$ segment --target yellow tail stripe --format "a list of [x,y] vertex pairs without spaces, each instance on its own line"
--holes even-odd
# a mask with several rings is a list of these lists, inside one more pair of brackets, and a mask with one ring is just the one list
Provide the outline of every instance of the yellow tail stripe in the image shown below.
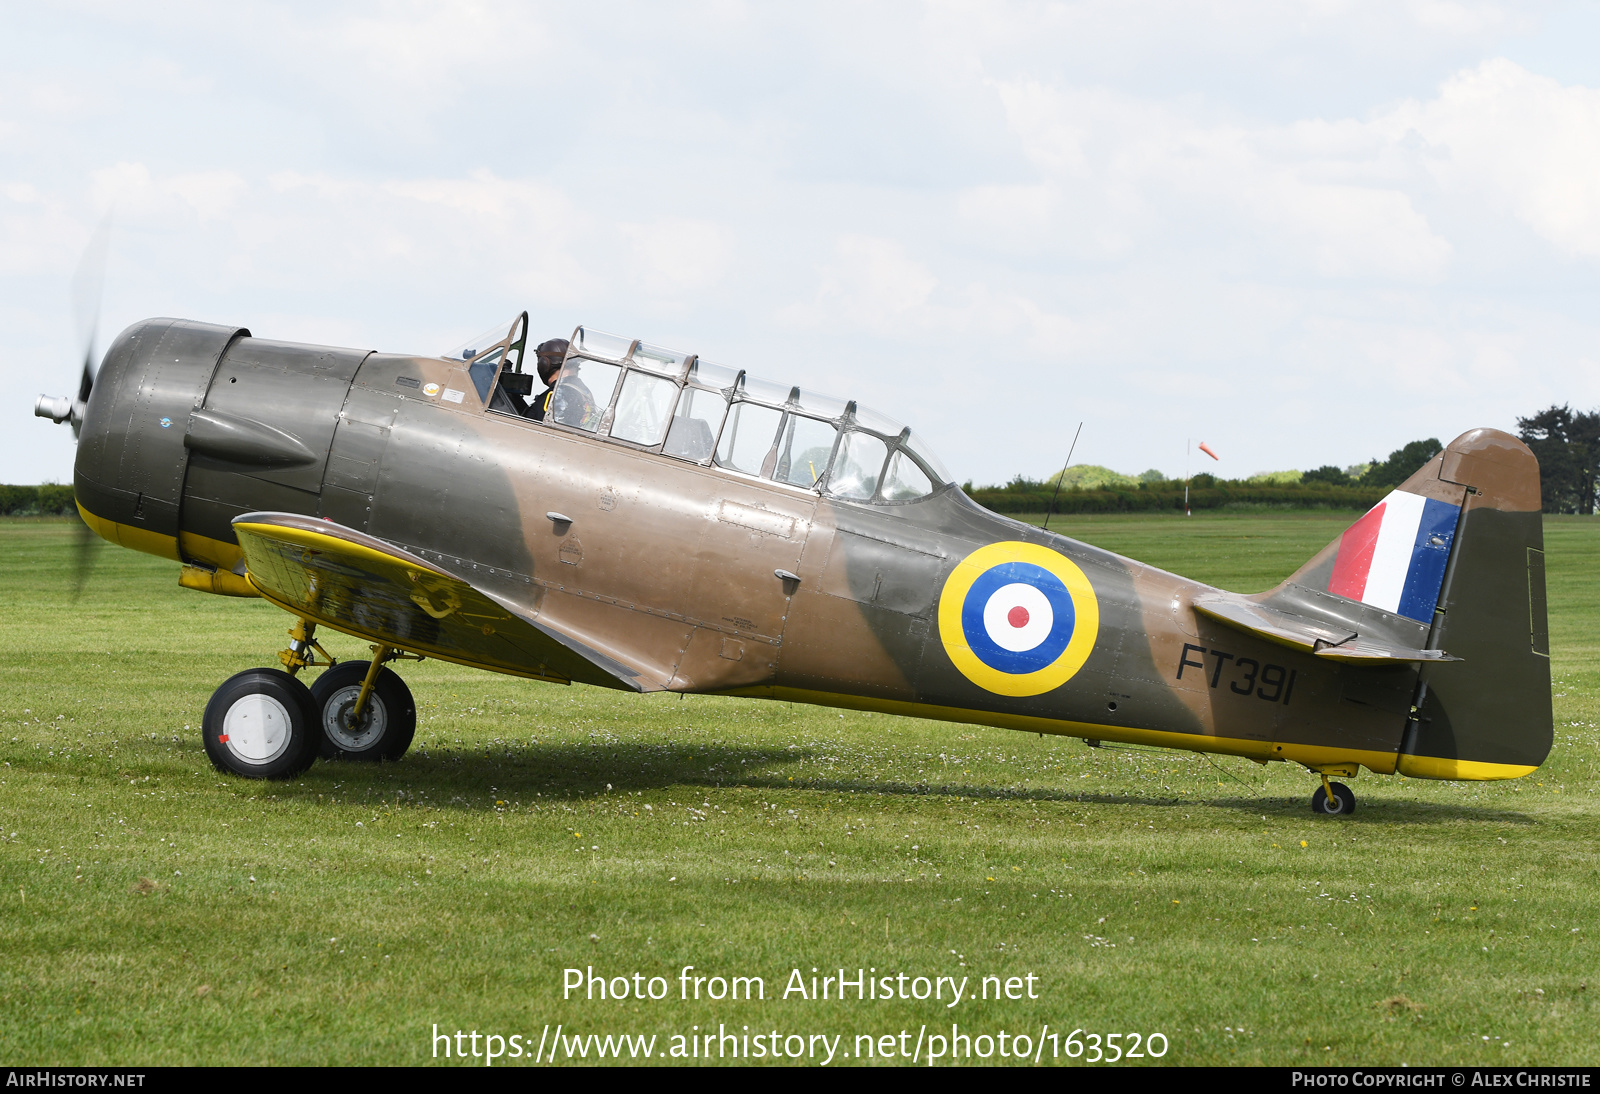
[[1410,777],[1427,779],[1477,781],[1499,780],[1523,777],[1537,770],[1537,766],[1503,764],[1425,756],[1404,755],[1399,758],[1398,770],[1401,774]]

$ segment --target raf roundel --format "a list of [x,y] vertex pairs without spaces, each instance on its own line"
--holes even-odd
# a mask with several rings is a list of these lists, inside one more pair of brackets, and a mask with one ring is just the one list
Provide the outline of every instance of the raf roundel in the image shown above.
[[942,645],[959,671],[968,679],[991,693],[1020,697],[1042,694],[1063,684],[1083,666],[1093,648],[1099,625],[1098,605],[1093,588],[1080,568],[1061,554],[1039,545],[1011,541],[985,545],[961,561],[947,579],[939,601],[939,630]]

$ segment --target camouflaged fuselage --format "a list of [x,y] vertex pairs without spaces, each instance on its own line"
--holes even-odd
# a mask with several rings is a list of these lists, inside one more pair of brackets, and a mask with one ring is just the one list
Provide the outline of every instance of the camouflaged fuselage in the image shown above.
[[[986,511],[949,483],[909,502],[856,502],[568,428],[489,410],[465,362],[268,342],[237,329],[158,319],[125,331],[108,353],[90,401],[75,483],[85,516],[106,538],[207,569],[243,571],[234,519],[263,512],[316,517],[431,563],[584,654],[563,671],[524,665],[525,673],[642,690],[730,693],[836,705],[1083,737],[1295,761],[1320,770],[1368,769],[1445,777],[1496,777],[1537,767],[1549,746],[1548,649],[1541,650],[1543,579],[1536,465],[1518,442],[1487,430],[1464,435],[1404,488],[1463,508],[1436,617],[1422,622],[1327,593],[1337,542],[1274,592],[1242,598]],[[1040,566],[1067,590],[1054,611],[1070,624],[1061,656],[1033,673],[989,668],[974,593],[996,566]],[[506,672],[511,655],[452,654],[429,637],[432,617],[360,612],[321,621],[373,639]],[[1227,620],[1250,610],[1383,644],[1392,656],[1353,663],[1332,658],[1326,648]],[[1464,661],[1425,661],[1441,650]]]

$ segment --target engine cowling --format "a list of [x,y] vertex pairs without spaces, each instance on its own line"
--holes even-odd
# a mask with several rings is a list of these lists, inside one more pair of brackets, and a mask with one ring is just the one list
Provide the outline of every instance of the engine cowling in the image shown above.
[[248,330],[173,319],[151,319],[130,327],[118,336],[107,351],[86,406],[75,466],[74,486],[78,503],[97,532],[116,543],[173,559],[180,558],[178,543],[182,497],[189,456],[183,441],[190,413],[202,406],[221,357],[236,338],[249,336]]
[[125,329],[108,350],[87,402],[75,470],[76,497],[91,527],[112,542],[165,557],[222,569],[231,568],[240,558],[230,521],[241,513],[266,509],[316,515],[328,453],[354,375],[369,352],[256,339],[244,328],[154,318]]

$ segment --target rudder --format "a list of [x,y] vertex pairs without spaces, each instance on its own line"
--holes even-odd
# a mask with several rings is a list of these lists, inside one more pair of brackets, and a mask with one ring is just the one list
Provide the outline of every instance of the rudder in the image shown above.
[[1441,456],[1438,478],[1461,485],[1467,490],[1429,644],[1463,658],[1459,662],[1432,664],[1423,669],[1416,709],[1402,744],[1398,771],[1409,776],[1441,779],[1494,779],[1519,777],[1535,770],[1547,757],[1554,737],[1539,472],[1536,456],[1516,438],[1495,430],[1474,430],[1455,440]]

